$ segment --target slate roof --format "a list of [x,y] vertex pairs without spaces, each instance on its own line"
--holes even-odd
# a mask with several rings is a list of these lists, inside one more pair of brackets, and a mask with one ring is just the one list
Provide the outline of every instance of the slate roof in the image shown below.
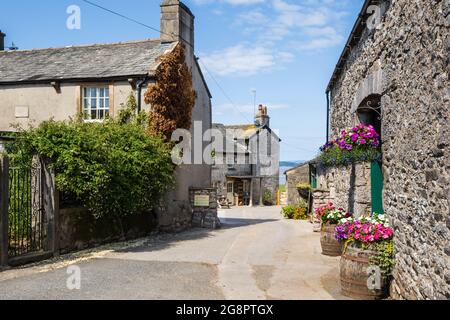
[[81,80],[138,76],[152,75],[158,64],[157,58],[167,52],[172,51],[178,42],[163,43],[159,40],[148,40],[107,44],[99,44],[83,46],[69,46],[71,47],[0,52],[0,84],[11,83],[30,83],[44,81],[73,80]]

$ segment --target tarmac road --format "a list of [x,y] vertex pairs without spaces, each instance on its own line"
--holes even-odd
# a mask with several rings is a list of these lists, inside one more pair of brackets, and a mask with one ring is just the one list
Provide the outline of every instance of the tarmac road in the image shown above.
[[[155,236],[130,243],[111,245],[89,252],[29,267],[0,272],[0,299],[195,299],[345,299],[339,293],[339,258],[332,258],[321,255],[319,234],[313,232],[311,223],[281,219],[279,207],[237,208],[219,211],[223,226],[220,230],[193,229],[180,233]],[[66,283],[73,284],[73,274],[67,274],[68,266],[78,266],[81,273],[80,289],[69,289]]]

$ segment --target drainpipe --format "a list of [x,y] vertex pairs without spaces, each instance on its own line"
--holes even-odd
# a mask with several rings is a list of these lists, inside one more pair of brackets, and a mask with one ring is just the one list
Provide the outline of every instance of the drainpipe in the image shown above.
[[137,111],[138,115],[141,111],[142,109],[142,89],[145,84],[149,79],[149,77],[147,76],[141,80],[139,80],[136,82],[137,96]]
[[329,132],[330,114],[330,92],[328,89],[326,92],[327,103],[327,107],[326,124],[326,143],[330,142],[329,141]]

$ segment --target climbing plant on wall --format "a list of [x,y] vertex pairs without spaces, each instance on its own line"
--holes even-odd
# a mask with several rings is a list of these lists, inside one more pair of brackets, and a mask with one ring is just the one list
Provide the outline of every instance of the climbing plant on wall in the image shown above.
[[150,84],[145,94],[145,102],[151,105],[151,110],[149,114],[149,132],[153,135],[159,135],[163,137],[167,140],[170,140],[172,133],[177,129],[190,129],[192,120],[192,112],[196,98],[196,94],[193,89],[192,74],[185,61],[185,49],[182,44],[178,44],[172,52],[165,55],[161,58],[160,64],[156,72],[156,83]]

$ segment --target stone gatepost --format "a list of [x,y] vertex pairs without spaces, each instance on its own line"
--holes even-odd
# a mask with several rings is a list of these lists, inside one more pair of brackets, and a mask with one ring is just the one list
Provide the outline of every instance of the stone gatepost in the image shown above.
[[221,224],[218,215],[217,193],[216,189],[212,188],[190,188],[190,200],[193,212],[192,225],[196,227],[207,228],[213,229],[220,228]]

